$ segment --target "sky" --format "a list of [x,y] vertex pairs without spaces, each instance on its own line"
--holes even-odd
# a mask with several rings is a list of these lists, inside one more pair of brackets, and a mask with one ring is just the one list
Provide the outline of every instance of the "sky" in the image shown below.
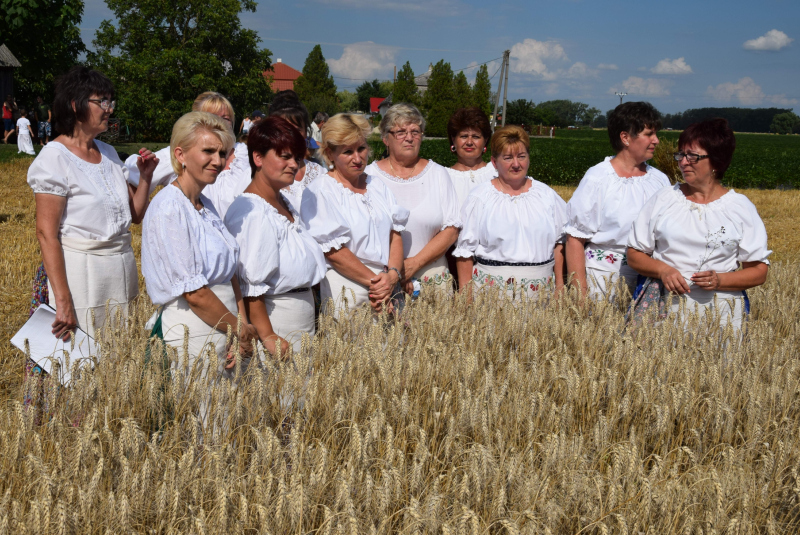
[[[625,100],[647,100],[665,114],[701,107],[775,107],[800,109],[800,0],[704,0],[663,2],[587,0],[315,0],[259,1],[256,13],[241,14],[243,26],[256,30],[273,57],[301,71],[311,47],[319,43],[339,90],[353,90],[365,80],[387,79],[408,60],[417,75],[443,58],[456,71],[462,69],[472,83],[478,65],[487,62],[495,91],[503,50],[511,50],[508,100],[524,98],[536,103],[557,98],[584,102],[605,112],[620,103],[615,92],[626,92]],[[87,0],[81,32],[88,48],[101,21],[114,18],[102,0]]]

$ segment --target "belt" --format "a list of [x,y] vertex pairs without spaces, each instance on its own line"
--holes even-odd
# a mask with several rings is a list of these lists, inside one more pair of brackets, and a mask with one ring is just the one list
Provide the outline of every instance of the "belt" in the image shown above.
[[300,287],[302,288],[297,288],[284,292],[284,294],[290,294],[303,293],[311,290],[310,289],[309,287]]
[[505,262],[492,260],[477,256],[475,256],[475,262],[484,265],[488,266],[501,267],[510,266],[508,267],[519,266],[529,267],[532,266],[540,266],[548,264],[554,261],[554,257],[548,260],[543,262],[537,262],[533,263],[529,262],[522,262],[518,263],[510,262]]

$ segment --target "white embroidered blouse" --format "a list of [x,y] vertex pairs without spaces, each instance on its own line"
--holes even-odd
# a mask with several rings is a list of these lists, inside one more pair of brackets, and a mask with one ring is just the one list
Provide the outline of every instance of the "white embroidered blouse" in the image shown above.
[[645,176],[625,178],[618,176],[611,163],[612,157],[607,157],[604,161],[594,166],[587,171],[567,205],[567,222],[564,229],[567,235],[587,239],[587,264],[606,271],[619,269],[621,262],[608,263],[598,259],[599,264],[595,266],[591,263],[593,251],[603,251],[603,256],[610,252],[616,255],[624,255],[632,222],[638,215],[646,201],[659,190],[670,185],[667,176],[657,169],[648,165]]
[[143,222],[142,237],[142,272],[147,285],[147,291],[154,305],[163,305],[186,293],[200,288],[230,282],[236,271],[238,254],[238,245],[226,228],[209,199],[204,194],[199,195],[204,207],[199,212],[177,187],[167,186],[156,195],[148,208]]
[[495,168],[490,161],[486,166],[474,171],[460,171],[450,168],[446,168],[455,189],[458,200],[459,206],[463,207],[470,192],[473,188],[482,183],[489,181],[498,176]]
[[300,206],[303,192],[308,185],[315,179],[324,174],[327,174],[327,170],[322,166],[310,160],[304,160],[305,164],[305,172],[302,180],[293,182],[293,184],[282,190],[284,194],[296,212],[300,213]]
[[464,223],[453,256],[465,258],[476,256],[496,261],[516,263],[535,263],[546,262],[553,258],[553,250],[557,243],[562,243],[564,239],[563,227],[566,220],[566,203],[551,187],[530,178],[531,184],[530,189],[516,196],[511,196],[501,192],[490,182],[483,183],[472,190],[462,210],[461,217]]
[[295,221],[291,222],[262,198],[255,194],[245,193],[235,199],[228,211],[224,221],[227,228],[239,246],[239,256],[237,268],[238,279],[243,295],[249,297],[281,294],[293,289],[309,287],[321,281],[326,272],[326,261],[321,248],[300,222],[300,216],[285,198]]
[[44,147],[28,169],[27,181],[35,194],[42,193],[66,197],[66,204],[61,219],[59,232],[60,236],[97,240],[110,240],[128,233],[132,222],[126,178],[127,172],[113,147],[100,141],[94,140],[102,156],[99,164],[89,163],[75,155],[63,144],[53,141]]
[[300,218],[306,228],[325,252],[346,246],[360,261],[381,265],[388,264],[391,231],[403,232],[409,217],[408,210],[399,205],[391,191],[377,177],[368,176],[366,180],[366,193],[362,195],[347,189],[329,174],[323,174],[311,183],[303,192],[301,207]]
[[711,270],[724,273],[736,270],[739,262],[762,262],[769,265],[768,257],[771,253],[767,246],[767,235],[765,227],[755,207],[747,197],[737,193],[732,189],[715,201],[707,204],[697,204],[686,199],[679,185],[661,190],[648,200],[635,220],[630,231],[627,246],[644,252],[678,270],[691,285],[690,278],[695,272]]
[[405,259],[417,255],[431,240],[439,232],[448,227],[461,228],[460,212],[461,206],[449,175],[446,169],[430,160],[423,170],[417,175],[408,179],[400,179],[380,169],[375,161],[364,170],[367,174],[377,176],[393,194],[399,204],[409,211],[408,221],[402,234]]

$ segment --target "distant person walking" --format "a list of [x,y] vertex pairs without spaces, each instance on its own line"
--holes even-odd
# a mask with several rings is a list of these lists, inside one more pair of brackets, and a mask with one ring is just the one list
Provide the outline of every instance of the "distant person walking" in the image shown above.
[[32,142],[33,132],[31,128],[30,122],[27,118],[27,112],[24,108],[20,108],[20,118],[17,120],[16,125],[18,149],[18,153],[25,153],[31,155],[35,155],[35,153]]
[[38,125],[38,133],[39,143],[42,145],[49,143],[52,134],[51,129],[52,111],[50,106],[44,102],[42,96],[37,96],[37,105],[35,109],[36,118]]
[[14,111],[17,110],[17,105],[12,96],[8,94],[2,106],[2,113],[4,125],[4,143],[8,144],[8,139],[15,130]]

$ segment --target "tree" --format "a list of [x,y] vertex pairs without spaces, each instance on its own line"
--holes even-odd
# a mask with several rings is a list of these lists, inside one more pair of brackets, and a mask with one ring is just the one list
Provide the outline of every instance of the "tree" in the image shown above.
[[545,107],[537,106],[534,112],[534,119],[532,124],[547,126],[559,126],[561,121],[553,110]]
[[337,97],[339,102],[339,109],[344,112],[354,112],[358,110],[358,98],[356,93],[346,90],[344,90],[337,93]]
[[485,64],[480,66],[476,76],[475,82],[472,89],[473,94],[472,99],[473,105],[482,110],[487,116],[491,117],[492,111],[492,103],[491,98],[492,94],[491,87],[491,83],[489,78],[487,66]]
[[552,110],[557,118],[557,121],[554,126],[564,127],[581,123],[589,105],[578,102],[573,102],[569,100],[563,99],[543,102],[536,107],[543,109],[546,108]]
[[302,71],[303,75],[295,81],[294,89],[300,99],[306,106],[310,112],[317,111],[323,111],[329,114],[335,114],[338,110],[338,103],[336,97],[337,89],[322,52],[320,45],[315,45],[307,57]]
[[461,71],[454,77],[454,85],[455,109],[473,106],[472,92],[467,79],[463,71]]
[[419,96],[414,74],[409,62],[407,61],[397,74],[397,78],[393,86],[392,97],[392,103],[398,103],[403,102],[415,105],[419,105]]
[[535,111],[536,109],[534,102],[524,99],[518,99],[507,103],[506,124],[519,125],[529,125],[537,124]]
[[240,11],[255,12],[255,0],[183,0],[180,8],[165,9],[161,0],[105,0],[116,18],[116,26],[109,19],[102,22],[94,40],[96,51],[87,55],[88,63],[100,69],[113,80],[117,93],[117,116],[134,128],[138,139],[159,140],[169,139],[173,125],[179,117],[189,111],[196,96],[204,91],[215,90],[227,96],[240,116],[268,102],[271,92],[263,74],[270,66],[270,51],[257,48],[260,41],[255,31],[241,28]]
[[790,134],[797,125],[800,124],[800,117],[791,112],[788,112],[775,115],[770,126],[770,131],[779,134]]
[[427,115],[426,134],[430,136],[446,136],[448,122],[456,107],[453,72],[449,63],[441,59],[432,69],[424,99],[424,105]]
[[607,128],[607,116],[602,114],[601,114],[597,116],[596,116],[593,121],[592,123],[592,127],[597,128]]
[[592,126],[596,117],[598,117],[601,113],[599,109],[595,107],[589,107],[584,113],[582,119],[582,124],[588,126]]
[[14,74],[15,84],[15,97],[20,105],[32,105],[37,95],[42,95],[46,102],[52,102],[54,79],[77,63],[79,57],[85,50],[79,28],[84,8],[84,0],[40,0],[36,1],[0,0],[0,42],[4,42],[21,64]]
[[370,113],[370,99],[377,97],[387,97],[389,93],[382,94],[381,83],[376,79],[364,82],[356,88],[356,93],[358,104],[358,109],[366,113]]

